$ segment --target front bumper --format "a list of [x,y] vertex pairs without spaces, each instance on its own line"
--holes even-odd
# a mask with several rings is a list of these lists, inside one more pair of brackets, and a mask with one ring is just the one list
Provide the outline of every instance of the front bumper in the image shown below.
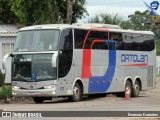
[[15,97],[52,97],[57,96],[56,89],[57,88],[52,88],[54,89],[44,89],[32,90],[28,90],[16,89],[12,89],[12,95]]

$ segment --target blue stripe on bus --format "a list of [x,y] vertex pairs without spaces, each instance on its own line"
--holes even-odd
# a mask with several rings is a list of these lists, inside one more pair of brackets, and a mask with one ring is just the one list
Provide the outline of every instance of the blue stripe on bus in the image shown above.
[[[93,76],[89,78],[89,83],[88,92],[91,93],[97,93],[106,92],[109,87],[110,86],[115,72],[116,62],[116,50],[109,50],[109,55],[106,57],[109,58],[108,67],[104,76]],[[104,41],[108,44],[109,41],[107,40]]]

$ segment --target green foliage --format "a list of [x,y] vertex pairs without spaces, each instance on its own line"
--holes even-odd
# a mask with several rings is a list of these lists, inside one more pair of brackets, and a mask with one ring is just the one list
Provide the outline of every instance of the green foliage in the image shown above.
[[19,19],[20,24],[26,25],[41,24],[54,23],[59,22],[59,19],[57,17],[59,14],[58,9],[55,2],[52,0],[42,0],[44,1],[36,0],[10,0],[11,9]]
[[1,88],[0,89],[0,99],[6,99],[12,96],[12,93],[11,86],[5,86]]
[[119,14],[112,15],[114,14],[99,14],[101,15],[97,15],[89,20],[88,22],[91,23],[98,23],[111,24],[117,25],[121,23],[123,21],[122,16],[117,15]]
[[3,86],[4,82],[4,75],[1,71],[0,69],[0,86]]
[[[66,0],[0,0],[0,14],[1,20],[0,18],[0,23],[12,24],[16,24],[16,23],[21,25],[24,26],[39,24],[44,24],[61,23],[65,23],[65,21],[67,13],[67,5]],[[72,23],[77,21],[77,19],[79,19],[85,16],[85,14],[89,15],[88,14],[84,5],[86,4],[85,0],[74,0],[73,5],[73,13]]]
[[0,23],[3,24],[1,23],[8,24],[14,24],[18,22],[18,18],[17,17],[10,9],[9,0],[0,0]]
[[156,40],[156,52],[157,56],[160,56],[160,40]]
[[133,14],[128,16],[129,18],[129,20],[125,21],[123,21],[120,25],[123,29],[127,29],[140,30],[152,30],[154,32],[155,36],[156,39],[160,39],[160,25],[155,25],[154,24],[153,29],[151,25],[146,23],[148,18],[150,17],[150,15],[148,11],[147,10],[143,12],[137,11]]
[[160,74],[157,74],[156,77],[160,77]]
[[89,20],[88,19],[88,23],[103,23],[99,16],[100,15],[96,15],[96,16],[92,18]]
[[133,14],[128,16],[129,18],[129,20],[128,21],[124,21],[121,25],[122,28],[127,29],[142,30],[150,30],[150,25],[146,24],[147,19],[149,16],[149,14],[147,10],[143,12],[137,11]]
[[156,39],[160,39],[160,24],[158,25],[154,25],[152,31],[154,32],[155,36]]
[[[73,5],[73,10],[72,23],[76,23],[77,21],[77,19],[81,19],[87,15],[89,15],[85,7],[86,1],[87,0],[74,0]],[[66,10],[66,7],[65,8]]]

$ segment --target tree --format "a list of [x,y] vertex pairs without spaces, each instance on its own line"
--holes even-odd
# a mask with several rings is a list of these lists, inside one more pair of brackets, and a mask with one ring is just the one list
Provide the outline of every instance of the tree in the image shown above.
[[96,15],[96,16],[92,18],[89,20],[88,19],[88,23],[103,23],[100,19],[99,15]]
[[4,83],[4,75],[1,71],[1,68],[0,71],[0,87],[3,87]]
[[123,29],[127,29],[140,30],[152,30],[154,32],[155,36],[156,39],[160,39],[160,25],[155,25],[154,24],[153,29],[151,25],[146,23],[148,18],[150,17],[150,15],[148,11],[147,10],[143,12],[137,11],[133,14],[128,16],[129,20],[125,21],[123,21],[120,25]]
[[[73,1],[72,16],[71,22],[68,24],[72,23],[76,23],[77,21],[77,19],[81,19],[81,18],[86,16],[87,14],[88,16],[88,13],[84,5],[86,4],[86,1],[84,0],[71,0]],[[67,2],[64,0],[56,0],[58,1],[57,4],[59,8],[60,12],[61,19],[63,20],[63,23],[67,23],[69,22],[66,22],[67,10]]]
[[[71,11],[71,8],[68,15],[67,14],[67,2],[68,0],[30,0],[7,0],[9,7],[10,12],[12,12],[17,18],[18,19],[17,22],[25,26],[37,24],[42,24],[57,23],[72,23],[78,21],[76,20],[82,17],[86,15],[84,14],[88,14],[84,5],[86,4],[85,0],[69,0],[69,1],[73,2],[71,6],[73,7]],[[68,18],[70,19],[69,22],[68,22]],[[67,16],[67,20],[66,18]]]
[[71,24],[72,18],[73,4],[73,0],[66,0],[67,2],[67,12],[66,23]]
[[158,40],[156,40],[156,53],[159,57],[160,55],[160,39]]
[[9,0],[0,0],[0,23],[3,24],[1,23],[6,24],[14,24],[18,22],[18,18],[17,17],[10,9]]
[[91,23],[98,23],[111,24],[117,25],[121,23],[123,21],[122,17],[117,14],[113,15],[114,14],[99,14],[101,15],[97,15],[89,20],[88,22]]
[[121,25],[122,28],[127,29],[142,30],[150,30],[150,25],[148,24],[146,24],[147,18],[150,16],[148,11],[147,10],[143,12],[137,11],[133,14],[128,16],[129,20],[125,21],[122,22]]
[[72,22],[70,23],[76,23],[77,21],[77,19],[81,19],[84,18],[84,17],[89,15],[85,7],[86,1],[84,0],[74,0],[73,5],[73,9]]
[[60,22],[59,15],[59,11],[56,0],[46,0],[42,1],[36,0],[10,0],[11,9],[19,19],[19,23],[23,25],[27,25],[42,24],[54,23],[58,23]]

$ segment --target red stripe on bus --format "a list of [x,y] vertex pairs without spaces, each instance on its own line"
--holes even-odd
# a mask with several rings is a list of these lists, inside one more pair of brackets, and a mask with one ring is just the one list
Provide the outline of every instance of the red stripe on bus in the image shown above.
[[90,29],[89,29],[86,35],[84,40],[82,50],[83,48],[83,54],[82,58],[83,56],[82,61],[82,73],[81,77],[84,78],[88,78],[92,76],[91,73],[91,47],[93,46],[90,46],[90,49],[85,49],[85,45],[88,37],[91,31],[100,31],[107,32],[108,34],[108,41],[109,39],[110,36],[109,36],[109,32],[107,28],[92,28]]
[[80,77],[85,78],[89,78],[91,75],[92,77],[91,72],[91,66],[90,68],[91,64],[91,49],[83,49],[83,54],[82,67],[82,76]]
[[103,43],[105,41],[103,40],[99,40],[97,39],[93,41],[90,47],[91,50],[94,44],[95,43],[99,42],[97,43]]
[[146,63],[142,63],[144,64],[135,64],[123,65],[126,66],[148,66],[148,64]]

